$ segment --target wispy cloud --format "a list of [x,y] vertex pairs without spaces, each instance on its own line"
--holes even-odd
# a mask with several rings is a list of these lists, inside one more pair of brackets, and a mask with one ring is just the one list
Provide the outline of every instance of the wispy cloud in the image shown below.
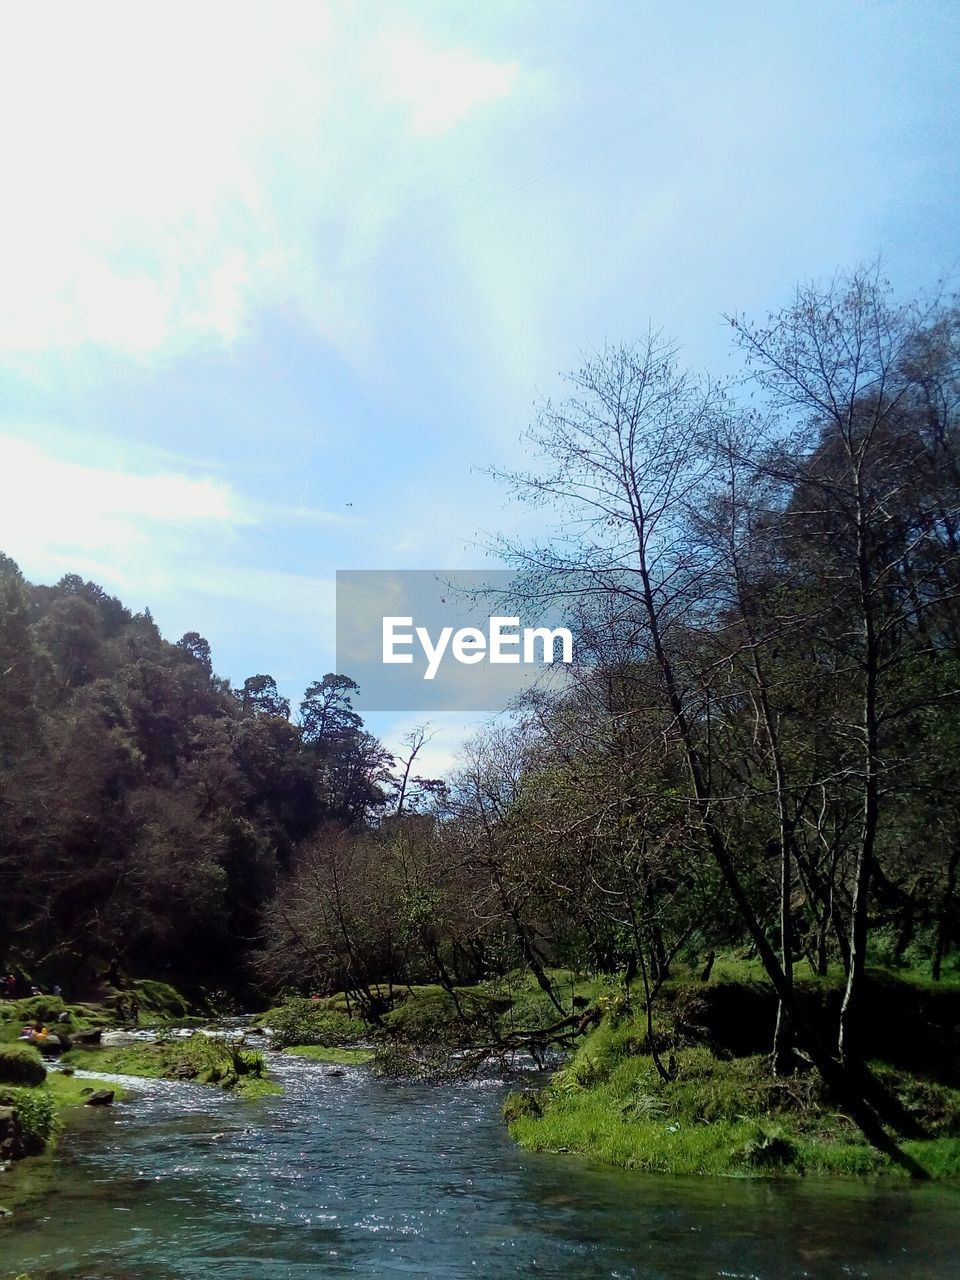
[[37,572],[47,571],[56,564],[64,571],[64,556],[96,563],[96,556],[113,567],[110,577],[125,576],[124,566],[136,578],[135,564],[169,558],[171,566],[199,534],[228,533],[256,519],[236,493],[221,482],[167,471],[144,474],[126,470],[91,466],[52,455],[40,447],[12,436],[0,436],[0,448],[7,478],[0,510],[0,546]]
[[[73,571],[117,593],[132,609],[150,605],[167,636],[199,627],[208,635],[231,675],[246,668],[269,669],[297,684],[305,653],[320,668],[332,662],[334,635],[334,586],[333,577],[247,563],[244,549],[248,535],[258,539],[278,521],[280,510],[250,500],[222,481],[178,472],[90,465],[56,456],[40,446],[0,434],[6,479],[0,503],[0,549],[14,558],[32,580],[51,581]],[[284,513],[290,520],[311,523],[348,519],[305,508]]]
[[439,49],[432,47],[421,36],[405,33],[382,35],[375,44],[373,63],[387,97],[408,106],[412,130],[419,135],[435,135],[445,133],[480,107],[487,106],[508,96],[514,87],[519,69],[516,63],[504,63],[478,58],[463,49]]
[[[244,333],[254,307],[297,294],[321,258],[328,263],[319,280],[344,267],[336,248],[373,232],[363,251],[378,247],[376,228],[398,213],[425,138],[447,133],[460,122],[512,93],[519,68],[433,43],[424,35],[401,30],[384,37],[348,10],[316,0],[274,8],[253,4],[170,4],[155,10],[123,3],[42,11],[25,6],[7,14],[0,65],[0,139],[4,156],[5,197],[0,215],[0,277],[5,281],[0,343],[10,354],[95,347],[139,357],[201,341],[231,342]],[[317,329],[335,343],[345,331],[365,332],[355,292],[310,294]],[[382,152],[369,182],[371,150]]]

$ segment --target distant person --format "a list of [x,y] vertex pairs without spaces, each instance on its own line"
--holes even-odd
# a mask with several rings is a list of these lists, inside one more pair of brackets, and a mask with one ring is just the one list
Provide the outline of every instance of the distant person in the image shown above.
[[17,980],[13,974],[7,974],[3,980],[3,987],[5,996],[12,1001],[16,998]]
[[129,1012],[130,1020],[136,1023],[138,1022],[140,1010],[140,1003],[138,997],[134,994],[131,998],[129,1008]]
[[52,988],[52,995],[58,998],[62,996],[62,989],[59,984],[55,984]]

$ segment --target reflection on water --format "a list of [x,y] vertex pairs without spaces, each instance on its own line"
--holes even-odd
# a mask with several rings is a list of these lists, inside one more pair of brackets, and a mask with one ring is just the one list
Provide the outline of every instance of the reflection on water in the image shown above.
[[244,1105],[218,1089],[179,1083],[136,1081],[143,1093],[133,1104],[82,1114],[61,1147],[61,1171],[48,1191],[0,1228],[1,1276],[29,1270],[36,1279],[213,1280],[304,1280],[351,1275],[441,1277],[642,1277],[651,1280],[694,1280],[698,1278],[897,1277],[901,1280],[941,1280],[956,1273],[960,1262],[960,1189],[879,1184],[649,1178],[588,1169],[568,1157],[531,1157],[515,1150],[499,1122],[500,1086],[436,1087],[381,1083],[352,1068],[335,1077],[306,1060],[274,1059],[286,1089],[285,1096]]

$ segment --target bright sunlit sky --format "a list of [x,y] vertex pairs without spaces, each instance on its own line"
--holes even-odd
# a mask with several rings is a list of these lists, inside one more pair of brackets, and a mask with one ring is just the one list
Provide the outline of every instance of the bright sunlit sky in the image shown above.
[[[686,361],[724,373],[734,368],[721,311],[761,315],[787,301],[794,283],[877,258],[903,292],[957,272],[960,6],[950,0],[786,4],[569,0],[218,4],[3,5],[0,94],[4,194],[0,203],[0,445],[3,459],[0,545],[33,581],[53,582],[68,571],[95,579],[136,611],[148,606],[168,639],[196,629],[212,642],[216,670],[235,681],[268,671],[292,700],[333,666],[335,569],[483,567],[482,530],[535,528],[478,469],[517,462],[534,404],[586,350],[661,326],[682,339]],[[465,727],[459,717],[442,718],[424,767],[443,770]],[[418,718],[382,715],[370,722],[391,743]]]

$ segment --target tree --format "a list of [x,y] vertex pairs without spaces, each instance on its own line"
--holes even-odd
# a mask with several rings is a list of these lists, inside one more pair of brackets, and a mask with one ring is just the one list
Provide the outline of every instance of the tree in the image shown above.
[[[938,518],[935,478],[925,469],[898,374],[919,326],[884,311],[876,294],[854,279],[840,308],[804,299],[783,318],[749,339],[770,391],[813,416],[794,437],[769,441],[762,467],[745,458],[759,477],[782,488],[768,515],[779,523],[778,552],[814,599],[813,662],[831,661],[837,688],[851,678],[858,713],[851,717],[841,702],[825,728],[841,764],[839,793],[857,786],[863,811],[851,889],[848,980],[840,1026],[841,1061],[834,1057],[796,1004],[792,979],[794,830],[801,812],[784,764],[780,729],[770,701],[771,678],[758,658],[753,569],[740,559],[736,521],[732,525],[732,555],[721,555],[722,540],[701,538],[703,509],[715,500],[723,455],[709,443],[737,438],[722,427],[734,412],[721,390],[677,370],[671,346],[652,334],[643,345],[604,351],[570,379],[573,393],[563,405],[546,404],[530,439],[545,461],[541,471],[504,477],[520,495],[557,513],[565,524],[565,540],[526,548],[502,544],[496,548],[521,571],[527,600],[604,601],[602,612],[634,647],[647,706],[660,709],[656,730],[665,744],[675,743],[686,763],[690,807],[780,1002],[781,1018],[872,1142],[917,1172],[885,1131],[886,1100],[864,1071],[857,1031],[879,824],[883,726],[908,711],[900,699],[882,699],[891,672],[909,654],[918,616],[947,602],[952,593],[949,541],[956,492],[937,492],[949,519]],[[757,792],[729,749],[730,725],[744,715],[748,691],[765,724],[778,818],[780,861],[780,956],[767,933],[768,904],[756,878],[749,801]],[[750,673],[752,689],[726,687],[717,675],[736,668]],[[935,543],[947,555],[925,564]],[[853,733],[856,763],[842,738]],[[730,625],[731,582],[738,624]]]
[[271,675],[260,674],[246,678],[241,690],[237,694],[244,714],[256,716],[270,716],[288,719],[290,711],[290,705],[288,700],[279,695],[275,680]]
[[187,657],[199,663],[209,674],[212,670],[211,648],[208,641],[196,631],[191,631],[184,634],[175,646]]
[[904,662],[920,648],[933,653],[938,647],[922,634],[937,605],[953,603],[956,592],[957,461],[955,423],[938,419],[931,439],[928,422],[918,421],[915,406],[931,399],[929,381],[917,385],[914,362],[924,334],[945,324],[935,307],[892,306],[888,289],[875,270],[799,289],[792,304],[761,327],[732,320],[754,378],[792,432],[785,446],[772,450],[763,471],[789,484],[792,494],[784,519],[793,528],[794,555],[801,555],[817,587],[824,644],[833,650],[856,695],[853,709],[831,728],[855,744],[854,754],[844,753],[849,783],[859,790],[861,818],[852,883],[848,976],[839,1029],[839,1049],[845,1060],[858,1063],[862,1057],[861,1018],[871,900],[876,874],[882,807],[898,766],[888,754],[897,720],[903,716]]
[[319,681],[312,683],[306,691],[300,705],[300,724],[304,741],[309,743],[334,740],[355,733],[362,727],[362,719],[352,708],[352,695],[358,691],[358,685],[347,676],[328,673]]

